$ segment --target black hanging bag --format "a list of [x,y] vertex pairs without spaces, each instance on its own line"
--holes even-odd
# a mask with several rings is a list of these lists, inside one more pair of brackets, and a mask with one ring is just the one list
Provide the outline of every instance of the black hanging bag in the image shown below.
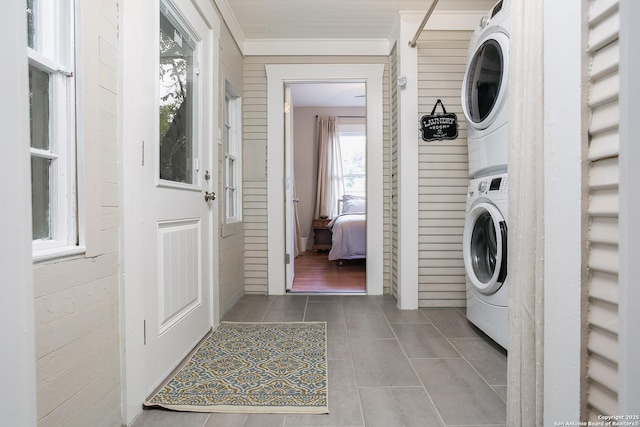
[[[458,125],[456,113],[447,113],[443,103],[439,98],[435,104],[430,114],[425,115],[420,119],[421,124],[422,138],[424,141],[443,140],[447,140],[456,139],[458,136]],[[439,104],[444,112],[436,114],[436,109]]]

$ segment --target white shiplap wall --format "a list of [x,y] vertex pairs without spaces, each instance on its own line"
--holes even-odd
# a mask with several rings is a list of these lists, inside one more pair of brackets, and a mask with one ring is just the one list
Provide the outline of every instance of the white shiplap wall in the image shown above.
[[383,151],[383,264],[383,293],[388,295],[391,291],[390,287],[392,270],[391,263],[392,258],[391,221],[391,212],[390,208],[393,191],[391,187],[391,149],[390,151],[392,130],[391,113],[392,102],[391,97],[391,86],[397,91],[396,79],[391,79],[391,75],[389,65],[389,57],[380,59],[386,64],[383,77]]
[[462,239],[464,224],[466,193],[468,181],[468,168],[466,123],[462,112],[460,95],[471,31],[423,31],[418,43],[419,116],[430,113],[437,99],[441,99],[448,111],[458,114],[459,136],[456,140],[424,142],[416,131],[416,142],[419,146],[419,307],[462,307],[466,306],[465,276],[462,252]]
[[[250,293],[268,293],[268,280],[267,261],[269,242],[267,223],[267,175],[269,168],[267,161],[267,82],[265,64],[346,64],[365,64],[382,63],[387,65],[389,60],[388,56],[362,56],[358,57],[326,56],[295,57],[283,56],[246,56],[244,62],[243,123],[244,151],[244,180],[243,184],[245,264],[245,292]],[[390,195],[384,198],[384,222],[383,226],[384,240],[384,291],[388,292],[388,277],[390,273],[390,222],[389,207]],[[387,66],[383,78],[383,119],[384,151],[389,152],[389,72]],[[390,157],[386,155],[383,161],[384,168],[383,177],[386,186],[390,180]]]
[[391,99],[390,120],[390,145],[389,149],[390,161],[390,207],[389,211],[390,231],[390,293],[397,298],[398,294],[398,273],[397,269],[398,261],[398,158],[398,98],[397,81],[398,71],[397,44],[394,46],[390,55],[390,87],[391,91],[390,95]]
[[591,56],[589,72],[589,91],[588,100],[590,112],[589,137],[588,212],[589,227],[588,236],[588,261],[589,277],[587,318],[588,326],[587,351],[587,402],[588,418],[598,422],[598,414],[614,415],[618,413],[618,258],[619,169],[618,164],[619,142],[618,126],[619,122],[618,106],[619,84],[619,45],[618,41],[619,27],[618,0],[590,0],[588,22],[589,52]]

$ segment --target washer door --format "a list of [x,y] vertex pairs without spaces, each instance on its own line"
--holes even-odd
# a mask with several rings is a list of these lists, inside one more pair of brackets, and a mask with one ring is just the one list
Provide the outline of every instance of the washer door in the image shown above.
[[462,102],[464,115],[471,126],[478,130],[482,130],[490,127],[506,101],[507,95],[509,56],[509,39],[506,34],[499,32],[494,32],[480,39],[473,56],[467,65],[467,70],[463,81],[462,94]]
[[463,237],[463,254],[466,273],[473,286],[480,292],[484,294],[492,294],[499,290],[506,279],[507,271],[507,227],[505,219],[496,206],[488,202],[482,202],[475,205],[467,215]]

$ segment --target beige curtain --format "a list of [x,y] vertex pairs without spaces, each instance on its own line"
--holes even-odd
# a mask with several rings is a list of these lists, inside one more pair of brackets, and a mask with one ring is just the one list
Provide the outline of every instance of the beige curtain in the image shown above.
[[326,116],[318,115],[316,123],[317,160],[318,162],[316,199],[315,210],[315,218],[332,218],[338,214],[337,209],[337,202],[344,194],[344,184],[342,170],[342,162],[339,138],[337,130],[337,116]]

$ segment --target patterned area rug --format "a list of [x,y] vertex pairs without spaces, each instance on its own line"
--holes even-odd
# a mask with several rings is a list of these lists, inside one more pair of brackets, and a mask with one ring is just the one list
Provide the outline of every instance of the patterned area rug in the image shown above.
[[323,414],[328,413],[326,338],[326,322],[252,323],[222,322],[216,330],[203,342],[183,368],[163,387],[146,402],[144,406],[159,407],[182,411],[244,413],[290,413]]

